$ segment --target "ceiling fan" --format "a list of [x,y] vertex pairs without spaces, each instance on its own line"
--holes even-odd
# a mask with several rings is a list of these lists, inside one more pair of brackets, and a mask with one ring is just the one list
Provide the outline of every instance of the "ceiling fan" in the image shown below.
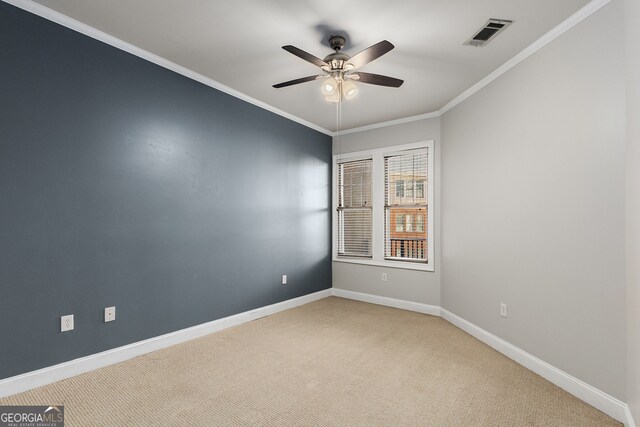
[[351,57],[341,51],[346,41],[344,36],[330,36],[329,43],[334,52],[321,59],[294,46],[288,45],[281,47],[285,50],[296,56],[321,68],[324,74],[308,76],[273,85],[274,88],[281,88],[316,80],[323,79],[322,90],[326,100],[330,102],[338,102],[343,99],[352,99],[359,91],[354,81],[370,84],[397,88],[404,84],[403,80],[387,76],[357,71],[361,67],[387,53],[394,48],[393,44],[385,40],[373,45]]

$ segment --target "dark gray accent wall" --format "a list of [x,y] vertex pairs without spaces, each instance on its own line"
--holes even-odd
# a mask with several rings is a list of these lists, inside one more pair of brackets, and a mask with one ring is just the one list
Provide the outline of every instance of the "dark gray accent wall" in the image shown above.
[[[0,2],[0,343],[0,378],[4,378],[331,287],[330,185],[331,143],[330,137],[14,7]],[[75,331],[59,333],[59,316],[75,313]],[[103,307],[117,306],[117,321],[103,324]],[[280,274],[288,274],[288,285],[280,285]]]

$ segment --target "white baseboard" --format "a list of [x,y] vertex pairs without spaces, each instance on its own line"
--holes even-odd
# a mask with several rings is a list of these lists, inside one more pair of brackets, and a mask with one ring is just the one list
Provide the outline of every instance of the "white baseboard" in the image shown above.
[[623,421],[625,426],[628,427],[636,427],[630,408],[626,403],[625,405],[625,421]]
[[419,303],[346,290],[333,287],[332,295],[340,297],[422,313],[439,316],[528,369],[534,372],[566,391],[629,427],[636,427],[627,404],[588,384],[553,366],[460,317],[438,306]]
[[336,296],[359,301],[397,308],[436,316],[440,316],[440,307],[426,304],[380,296],[341,289],[337,288],[333,288],[333,295]]
[[317,292],[216,320],[145,340],[73,360],[49,367],[8,378],[0,380],[0,398],[25,391],[126,360],[199,337],[279,312],[315,301],[332,295],[332,288]]
[[441,315],[444,319],[523,366],[536,373],[571,394],[628,426],[634,426],[633,421],[629,422],[630,413],[626,404],[602,391],[541,360],[519,348],[454,314],[445,309],[441,309]]
[[332,288],[231,316],[120,347],[5,379],[0,380],[0,397],[12,395],[113,364],[231,327],[333,295],[349,299],[397,308],[441,317],[461,329],[525,367],[538,374],[549,381],[629,427],[636,426],[627,404],[564,372],[458,316],[438,306],[350,291],[336,288]]

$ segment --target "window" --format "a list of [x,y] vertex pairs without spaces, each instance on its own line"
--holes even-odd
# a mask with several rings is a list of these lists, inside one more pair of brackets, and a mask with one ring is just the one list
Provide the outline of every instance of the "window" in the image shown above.
[[[420,221],[424,221],[421,213],[427,209],[427,202],[424,196],[424,183],[427,178],[427,150],[415,150],[410,152],[384,156],[384,163],[385,180],[386,184],[385,193],[385,218],[405,217],[404,234],[396,222],[396,228],[391,227],[388,220],[384,222],[390,225],[385,227],[385,247],[384,258],[402,261],[427,262],[425,247],[427,243],[427,235],[424,228],[424,222],[420,224],[421,232],[416,225],[414,233],[414,218],[422,217]],[[403,181],[405,190],[402,197],[398,197],[397,186],[398,181]],[[422,182],[421,192],[414,192],[414,183]],[[393,187],[397,190],[392,192]]]
[[334,172],[333,261],[384,266],[408,269],[434,271],[433,218],[433,141],[428,141],[343,154],[334,155]]
[[338,205],[337,209],[338,223],[338,256],[363,257],[372,257],[372,190],[371,173],[372,159],[361,160],[338,163]]
[[405,182],[405,192],[404,196],[407,198],[413,198],[413,181],[410,180]]
[[409,214],[410,215],[406,215],[406,231],[409,232],[413,232],[413,215]]
[[416,185],[415,189],[416,193],[416,198],[424,198],[424,185],[425,181],[423,180],[419,180],[421,181],[416,181]]

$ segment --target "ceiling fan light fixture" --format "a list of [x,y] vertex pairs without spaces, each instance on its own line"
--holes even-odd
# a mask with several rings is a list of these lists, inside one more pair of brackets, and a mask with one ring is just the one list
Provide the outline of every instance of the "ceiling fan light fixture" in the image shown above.
[[345,99],[350,100],[354,98],[358,93],[358,89],[357,85],[350,80],[345,79],[342,84],[342,92],[344,96]]
[[336,103],[340,102],[340,98],[339,91],[336,90],[333,94],[325,96],[325,101],[332,103]]
[[327,102],[338,103],[344,99],[349,100],[354,98],[358,92],[358,86],[351,81],[381,86],[398,88],[403,84],[403,80],[382,75],[363,72],[359,71],[359,68],[384,55],[394,48],[393,44],[385,40],[375,44],[352,56],[340,51],[345,43],[345,38],[341,36],[331,36],[329,42],[334,52],[321,59],[292,45],[281,46],[286,51],[320,68],[325,74],[304,77],[273,85],[274,88],[282,88],[316,80],[321,80],[321,91]]
[[322,93],[326,96],[324,97],[331,96],[337,94],[338,84],[338,82],[331,76],[327,78],[322,82]]

